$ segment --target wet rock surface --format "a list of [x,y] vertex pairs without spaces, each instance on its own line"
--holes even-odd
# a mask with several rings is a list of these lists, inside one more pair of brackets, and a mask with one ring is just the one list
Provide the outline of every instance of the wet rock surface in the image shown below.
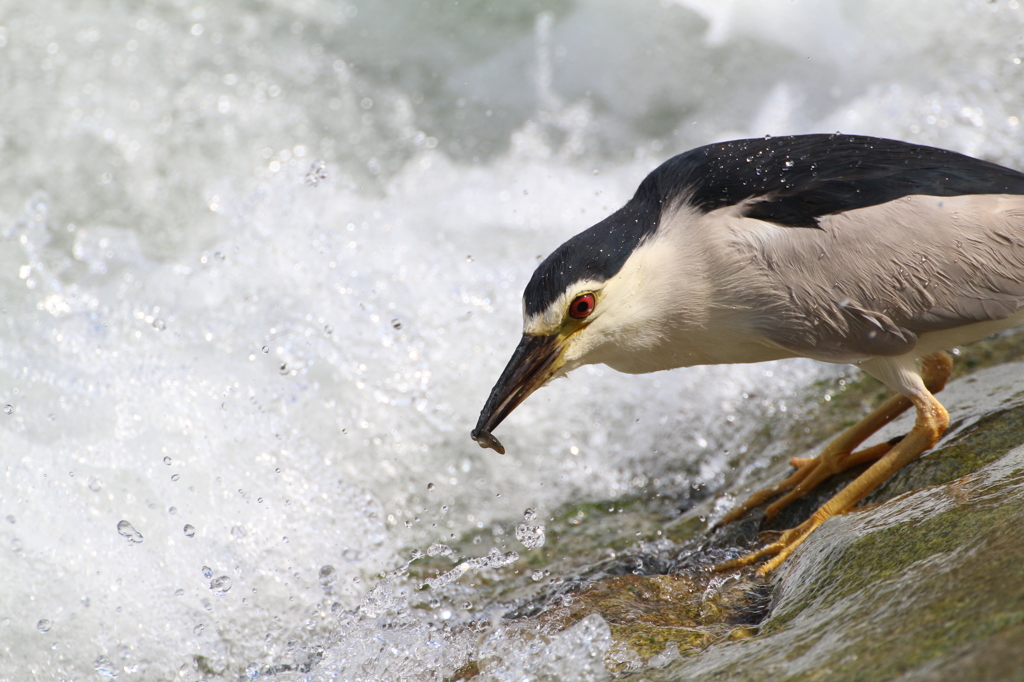
[[[773,463],[737,467],[734,480],[716,497],[693,491],[687,500],[637,499],[565,508],[549,524],[547,546],[523,553],[528,567],[514,579],[495,581],[490,597],[508,607],[502,614],[504,635],[535,640],[543,648],[568,632],[597,632],[604,671],[593,667],[580,679],[709,680],[890,680],[1024,680],[1024,454],[1024,362],[1007,362],[953,381],[939,397],[952,415],[950,426],[940,445],[895,475],[854,511],[826,522],[776,573],[760,579],[751,569],[719,575],[708,570],[712,564],[756,548],[770,530],[794,526],[859,473],[856,469],[834,478],[761,529],[759,510],[727,528],[711,532],[709,526],[732,502],[788,473],[788,456],[812,456],[820,444],[801,452],[790,439],[788,451],[776,445]],[[867,379],[851,387],[851,398],[821,418],[837,428],[859,416],[882,392]],[[449,679],[486,679],[501,666],[500,656],[479,656]],[[909,431],[913,416],[904,416],[878,433],[868,445]],[[1010,351],[973,350],[1000,359],[1019,357],[1020,337],[1012,338]]]

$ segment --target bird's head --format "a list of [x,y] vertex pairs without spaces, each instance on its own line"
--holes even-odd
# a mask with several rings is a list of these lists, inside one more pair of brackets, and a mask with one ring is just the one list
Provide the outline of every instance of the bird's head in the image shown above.
[[601,363],[617,366],[616,360],[624,356],[653,329],[643,323],[645,302],[651,301],[649,286],[640,297],[651,261],[650,254],[643,255],[645,242],[657,229],[661,206],[642,190],[620,211],[561,245],[535,271],[524,293],[524,334],[488,397],[471,437],[482,446],[504,453],[504,447],[490,434],[517,406],[538,388],[584,364]]

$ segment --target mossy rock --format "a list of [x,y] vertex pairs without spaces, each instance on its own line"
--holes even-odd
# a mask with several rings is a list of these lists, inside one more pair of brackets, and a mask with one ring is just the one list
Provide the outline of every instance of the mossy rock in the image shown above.
[[[1014,364],[983,372],[952,385],[943,396],[954,420],[947,440],[892,479],[875,494],[874,503],[827,521],[771,578],[772,604],[756,635],[738,642],[717,641],[697,655],[656,671],[643,671],[644,680],[1007,680],[1024,679],[1024,497],[1024,393],[1013,388],[1024,386],[1024,364]],[[908,422],[889,426],[889,434],[909,426]]]

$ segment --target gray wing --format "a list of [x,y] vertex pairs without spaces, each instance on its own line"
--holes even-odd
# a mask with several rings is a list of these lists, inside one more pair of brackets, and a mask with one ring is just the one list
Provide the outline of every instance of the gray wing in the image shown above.
[[1011,317],[1024,308],[1024,196],[1001,194],[943,197],[915,195],[822,218],[819,231],[752,224],[746,243],[748,262],[759,266],[763,286],[751,302],[757,331],[770,341],[799,354],[834,361],[854,361],[867,356],[903,354],[912,351],[920,334]]

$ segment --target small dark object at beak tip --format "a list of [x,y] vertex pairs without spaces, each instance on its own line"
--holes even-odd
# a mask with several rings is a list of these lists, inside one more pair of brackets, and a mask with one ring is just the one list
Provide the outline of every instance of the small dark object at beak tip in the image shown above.
[[490,448],[502,455],[505,455],[505,450],[502,444],[489,432],[482,430],[474,430],[471,434],[472,439],[478,443],[483,448]]

